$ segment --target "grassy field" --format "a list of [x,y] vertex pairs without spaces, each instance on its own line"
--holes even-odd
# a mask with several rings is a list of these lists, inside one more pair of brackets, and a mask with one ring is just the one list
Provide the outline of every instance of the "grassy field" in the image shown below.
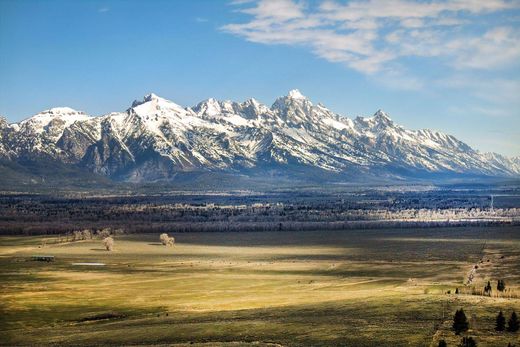
[[[447,339],[448,346],[457,346],[460,340],[450,329],[454,310],[463,307],[470,321],[470,335],[475,337],[480,346],[505,346],[509,343],[520,345],[520,334],[494,332],[494,318],[501,308],[508,318],[513,309],[520,314],[520,299],[514,298],[453,294],[456,287],[463,288],[469,272],[475,265],[479,265],[472,285],[479,289],[490,279],[495,289],[497,279],[504,279],[512,297],[520,293],[520,227],[486,228],[477,228],[241,233],[202,233],[174,234],[177,243],[172,249],[161,245],[157,234],[116,236],[114,252],[105,251],[100,240],[85,241],[53,245],[51,237],[41,249],[42,237],[0,237],[0,345],[115,345],[284,346],[437,346],[439,338]],[[57,260],[51,263],[31,261],[30,256],[36,254],[54,255]],[[75,262],[103,262],[106,266],[79,266]]]

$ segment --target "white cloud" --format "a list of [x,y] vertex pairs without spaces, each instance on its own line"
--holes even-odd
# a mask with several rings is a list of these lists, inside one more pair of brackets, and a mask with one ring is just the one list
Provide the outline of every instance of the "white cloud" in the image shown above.
[[256,7],[254,7],[242,10],[242,12],[250,14],[258,18],[268,18],[281,21],[304,17],[304,14],[302,10],[302,5],[291,0],[263,0],[258,2]]
[[361,1],[351,1],[345,4],[341,4],[334,1],[324,1],[320,7],[324,13],[339,20],[358,20],[362,18],[392,18],[396,19],[417,18],[432,18],[437,17],[442,13],[463,11],[476,14],[482,13],[486,13],[518,7],[519,5],[517,1],[492,0],[470,0],[432,1],[425,2],[402,0],[375,0]]
[[[259,0],[247,4],[238,11],[250,16],[248,22],[223,25],[222,30],[257,43],[307,46],[310,51],[322,58],[370,75],[377,72],[405,80],[417,80],[403,74],[399,58],[408,56],[429,57],[440,57],[450,65],[459,69],[490,69],[502,67],[520,61],[520,31],[511,26],[487,27],[480,35],[478,30],[463,30],[465,26],[478,25],[479,16],[491,13],[520,7],[520,1],[496,0],[453,0],[449,1],[437,0],[425,2],[402,0],[358,0],[341,3],[335,1],[325,0],[312,7],[303,1],[283,0]],[[410,83],[406,85],[419,85],[419,82]]]
[[457,53],[454,60],[454,65],[459,68],[473,68],[484,69],[501,67],[520,61],[520,30],[516,30],[510,27],[496,27],[486,32],[481,36],[455,39],[447,43],[446,48]]
[[418,18],[406,18],[402,20],[401,19],[400,25],[406,28],[420,28],[424,26],[426,26],[425,25],[424,21]]

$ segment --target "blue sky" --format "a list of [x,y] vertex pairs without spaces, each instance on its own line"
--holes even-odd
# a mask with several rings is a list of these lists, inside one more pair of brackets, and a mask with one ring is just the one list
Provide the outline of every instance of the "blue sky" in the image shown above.
[[479,150],[496,152],[508,155],[520,155],[520,0],[455,0],[409,1],[405,0],[339,1],[244,0],[226,1],[211,0],[183,1],[49,1],[0,0],[0,113],[13,123],[50,107],[67,106],[95,115],[126,109],[132,101],[152,92],[188,107],[208,97],[241,101],[253,96],[268,105],[291,89],[298,88],[314,102],[321,102],[334,111],[347,116],[370,115],[381,107],[397,122],[409,128],[432,128],[452,134]]

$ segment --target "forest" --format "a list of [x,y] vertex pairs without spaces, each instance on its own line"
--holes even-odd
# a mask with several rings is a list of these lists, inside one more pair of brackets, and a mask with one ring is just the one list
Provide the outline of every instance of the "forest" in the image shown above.
[[122,230],[126,233],[159,232],[226,231],[266,231],[352,229],[391,227],[423,227],[497,225],[515,225],[520,223],[520,189],[514,185],[494,187],[422,187],[395,189],[385,189],[385,187],[336,189],[332,192],[325,189],[284,190],[263,192],[245,191],[217,192],[168,191],[158,194],[125,194],[121,192],[110,194],[85,195],[71,191],[65,194],[22,194],[14,192],[5,192],[0,195],[0,235],[17,235],[69,234],[78,230],[89,229],[93,232],[107,228]]

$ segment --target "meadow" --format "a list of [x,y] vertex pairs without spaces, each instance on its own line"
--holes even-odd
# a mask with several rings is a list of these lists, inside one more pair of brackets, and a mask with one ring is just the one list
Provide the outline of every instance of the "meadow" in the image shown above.
[[[53,244],[55,237],[27,236],[0,236],[0,345],[127,345],[264,346],[437,346],[440,339],[445,339],[449,346],[457,346],[461,338],[451,331],[452,317],[457,309],[464,308],[470,322],[469,335],[475,337],[479,346],[505,346],[509,343],[520,345],[520,334],[494,332],[495,315],[502,309],[508,318],[513,309],[520,313],[520,227],[462,227],[456,228],[255,232],[224,232],[170,233],[176,240],[174,248],[160,245],[158,234],[136,234],[115,236],[115,251],[107,252],[99,240]],[[495,291],[497,279],[506,281],[507,293],[499,297],[455,293],[456,289],[482,288],[490,280]],[[32,255],[53,255],[55,262],[31,261]],[[473,282],[465,286],[469,272],[478,265]],[[103,262],[104,266],[75,265],[75,263]]]

